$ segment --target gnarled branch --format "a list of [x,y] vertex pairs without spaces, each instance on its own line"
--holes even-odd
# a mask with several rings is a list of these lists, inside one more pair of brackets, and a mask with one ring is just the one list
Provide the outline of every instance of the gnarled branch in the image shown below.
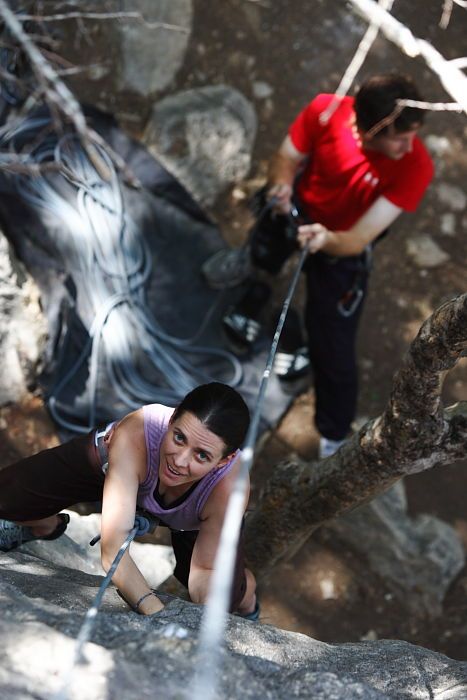
[[444,376],[456,363],[467,347],[467,293],[441,305],[423,325],[410,347],[396,376],[388,406],[381,416],[369,422],[332,457],[318,463],[292,462],[281,464],[274,471],[255,510],[247,520],[246,535],[248,561],[258,576],[263,574],[280,559],[293,554],[317,527],[329,520],[370,500],[403,476],[464,458],[467,435],[467,402],[444,410],[440,395]]

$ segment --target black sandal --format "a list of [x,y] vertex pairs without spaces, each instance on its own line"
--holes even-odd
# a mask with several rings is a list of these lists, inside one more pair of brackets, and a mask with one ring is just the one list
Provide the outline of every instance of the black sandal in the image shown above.
[[70,521],[70,516],[65,513],[59,513],[58,516],[61,522],[57,526],[54,531],[47,535],[40,535],[42,536],[33,535],[29,527],[23,526],[23,532],[22,543],[25,543],[36,540],[42,540],[49,541],[54,540],[58,538],[64,534]]

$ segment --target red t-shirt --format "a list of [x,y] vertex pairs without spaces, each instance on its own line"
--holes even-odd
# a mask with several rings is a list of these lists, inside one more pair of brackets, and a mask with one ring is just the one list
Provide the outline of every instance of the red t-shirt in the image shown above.
[[415,136],[412,152],[407,153],[399,160],[394,160],[376,151],[362,149],[355,137],[352,127],[354,98],[345,96],[327,124],[321,124],[318,117],[329,104],[333,96],[328,94],[320,94],[306,106],[289,128],[289,135],[293,144],[300,152],[310,154],[297,183],[296,191],[311,220],[321,223],[331,230],[349,230],[379,196],[383,196],[397,206],[409,212],[416,209],[433,175],[434,170],[432,161],[421,140]]

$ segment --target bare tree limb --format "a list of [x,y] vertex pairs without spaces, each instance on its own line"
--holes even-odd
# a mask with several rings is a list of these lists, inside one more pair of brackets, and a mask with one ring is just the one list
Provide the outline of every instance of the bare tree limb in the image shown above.
[[368,423],[332,457],[317,463],[289,462],[276,467],[255,510],[247,519],[246,541],[248,560],[257,575],[265,574],[279,559],[291,556],[321,524],[375,497],[403,476],[465,458],[467,435],[467,402],[444,411],[439,394],[445,373],[453,367],[467,347],[467,293],[439,307],[422,326],[395,378],[392,393],[386,410],[380,417]]
[[395,107],[391,113],[372,126],[367,132],[368,137],[373,137],[383,129],[394,122],[401,113],[405,107],[412,107],[420,109],[435,111],[454,111],[459,112],[463,111],[461,106],[457,103],[440,103],[442,102],[433,103],[422,101],[403,99],[397,99]]
[[467,6],[467,0],[444,0],[443,7],[442,15],[439,24],[440,28],[445,29],[448,27],[450,21],[453,8],[455,3],[461,7],[466,8]]
[[107,20],[118,19],[131,19],[136,20],[144,24],[147,28],[154,29],[164,29],[172,31],[178,31],[182,33],[188,33],[189,30],[185,27],[168,23],[158,22],[148,22],[140,12],[82,12],[70,11],[72,12],[50,15],[34,15],[22,14],[18,16],[18,20],[22,22],[29,21],[33,21],[42,23],[72,20],[79,19]]
[[95,146],[100,146],[108,153],[118,169],[123,172],[128,182],[134,186],[140,185],[121,157],[91,128],[87,124],[79,103],[60,77],[26,33],[17,17],[11,10],[5,0],[0,0],[0,14],[14,39],[18,41],[30,63],[31,68],[38,81],[40,88],[49,107],[52,116],[55,120],[57,129],[61,128],[59,116],[63,115],[68,122],[72,124],[78,135],[84,149],[100,176],[104,179],[109,179],[108,168]]
[[438,76],[445,89],[462,108],[467,114],[467,78],[454,63],[445,59],[429,42],[415,37],[409,29],[372,0],[350,0],[358,12],[369,22],[379,22],[380,28],[387,38],[397,45],[410,57],[422,56],[430,67]]
[[[320,114],[319,119],[321,123],[326,124],[332,116],[337,108],[343,96],[346,95],[356,76],[367,56],[379,32],[379,24],[372,21],[360,42],[354,55],[345,72],[333,97],[327,108]],[[380,0],[380,4],[385,10],[390,11],[393,4],[393,0]]]
[[443,9],[441,18],[439,24],[440,28],[446,29],[449,24],[452,12],[454,2],[451,0],[444,0],[443,5]]
[[32,69],[39,83],[43,86],[44,94],[48,102],[55,106],[74,126],[84,143],[89,142],[89,137],[85,119],[79,104],[71,92],[60,79],[52,67],[44,58],[40,51],[26,33],[15,15],[4,0],[0,0],[0,14],[13,37],[19,42],[30,63]]
[[59,172],[64,173],[63,165],[57,162],[52,162],[38,163],[31,161],[30,157],[16,154],[11,154],[0,152],[0,170],[14,174],[22,174],[33,177],[42,175],[49,172]]

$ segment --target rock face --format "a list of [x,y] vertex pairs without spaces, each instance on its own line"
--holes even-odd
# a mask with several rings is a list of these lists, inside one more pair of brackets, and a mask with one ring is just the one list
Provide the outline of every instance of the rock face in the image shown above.
[[40,310],[38,290],[22,264],[18,261],[8,241],[0,231],[0,350],[2,361],[0,368],[0,405],[18,401],[26,394],[28,386],[33,383],[37,370],[37,366],[44,346],[46,329],[45,322]]
[[368,504],[332,522],[326,526],[367,560],[369,569],[381,576],[403,604],[416,613],[426,616],[437,616],[441,614],[443,599],[448,588],[464,565],[465,556],[461,540],[455,530],[451,526],[435,517],[425,514],[413,519],[407,515],[407,504],[403,482],[399,482],[381,496],[374,499]]
[[175,175],[194,197],[198,201],[205,205],[210,205],[227,185],[240,180],[249,172],[252,148],[256,133],[257,121],[253,106],[238,91],[226,86],[219,85],[182,92],[164,99],[156,104],[147,125],[143,140],[153,154],[171,172]]
[[[188,696],[185,689],[192,687],[196,642],[203,607],[166,597],[166,608],[155,616],[147,618],[129,611],[113,588],[107,589],[92,635],[92,642],[85,649],[85,662],[70,672],[75,640],[83,621],[84,615],[97,593],[102,578],[79,570],[81,564],[67,536],[51,543],[42,543],[42,559],[23,550],[0,554],[0,601],[2,607],[0,669],[0,696],[9,700],[48,700],[68,683],[67,692],[59,696],[71,700],[101,700],[118,697],[127,700],[148,700],[157,697],[171,700]],[[395,700],[461,699],[467,697],[467,664],[401,641],[386,641],[329,645],[302,635],[290,633],[230,616],[223,659],[223,667],[216,699],[285,700],[291,698],[321,700],[376,700],[384,698]],[[45,557],[53,551],[69,561],[68,566],[54,564]]]
[[[65,511],[70,515],[70,521],[66,533],[60,541],[61,547],[51,548],[46,541],[33,541],[23,546],[21,551],[60,566],[78,569],[86,573],[105,575],[100,563],[100,545],[89,546],[90,541],[100,532],[100,514],[81,516],[72,511]],[[171,547],[160,545],[151,545],[135,542],[132,545],[132,557],[143,575],[150,586],[156,588],[172,575],[175,564],[175,558]]]

